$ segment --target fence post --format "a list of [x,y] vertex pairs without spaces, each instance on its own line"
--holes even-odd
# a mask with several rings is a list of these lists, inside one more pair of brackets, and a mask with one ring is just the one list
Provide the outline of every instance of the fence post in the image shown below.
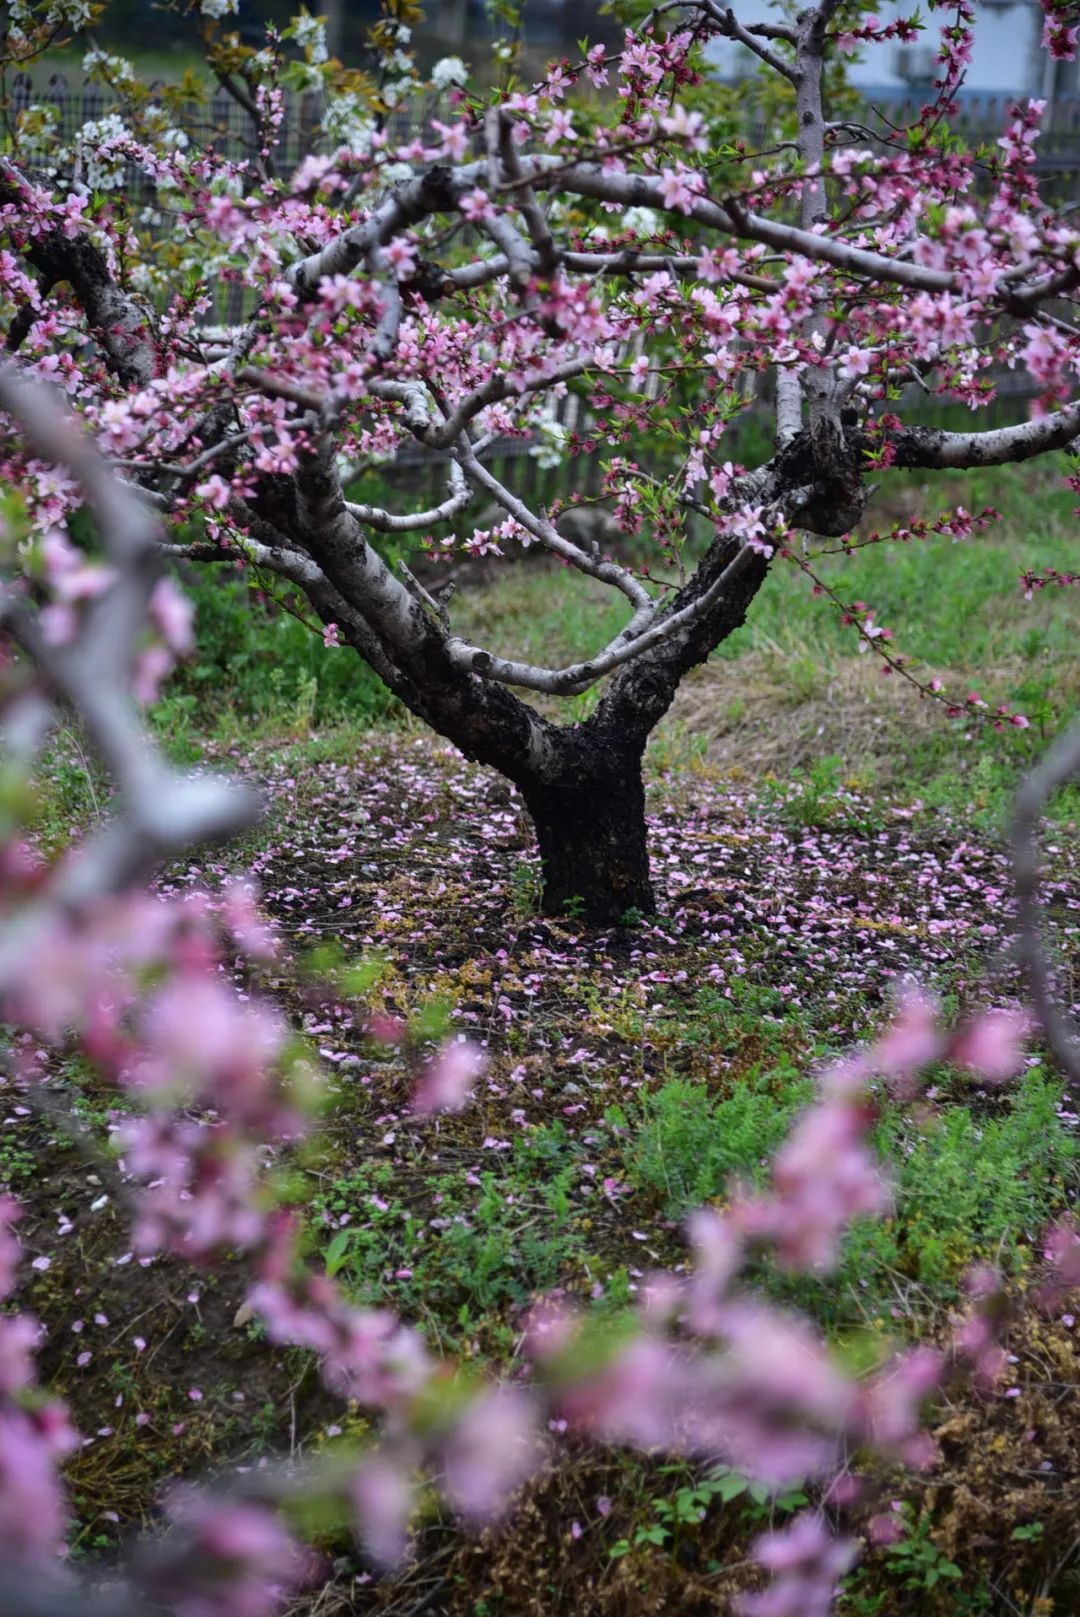
[[11,101],[11,113],[14,120],[30,106],[33,96],[33,85],[29,74],[22,72],[15,75],[12,82]]
[[56,108],[58,119],[57,125],[61,138],[65,143],[71,139],[75,132],[72,114],[73,102],[65,75],[55,72],[49,78],[44,99]]

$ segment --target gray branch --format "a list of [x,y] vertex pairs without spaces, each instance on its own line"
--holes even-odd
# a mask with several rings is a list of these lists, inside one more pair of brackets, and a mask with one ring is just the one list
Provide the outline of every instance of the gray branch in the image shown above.
[[474,450],[461,439],[454,453],[469,480],[484,488],[507,513],[546,548],[582,572],[619,590],[635,607],[635,623],[641,626],[655,613],[655,602],[643,585],[628,571],[613,561],[590,555],[559,532],[549,520],[535,513],[499,481],[492,472],[479,461]]
[[720,7],[711,0],[706,0],[704,9],[717,25],[718,31],[726,37],[741,44],[772,70],[780,74],[797,86],[800,81],[800,73],[798,65],[787,60],[761,42],[757,36],[764,34],[764,29],[749,29],[738,22],[733,9]]
[[1080,1086],[1080,1031],[1059,1003],[1044,942],[1045,917],[1039,895],[1040,864],[1037,837],[1040,820],[1053,794],[1080,772],[1080,723],[1074,723],[1023,781],[1016,796],[1011,835],[1012,870],[1018,909],[1017,950],[1036,1013],[1050,1048],[1074,1094]]
[[[1080,434],[1080,399],[1059,410],[1009,427],[972,432],[951,432],[919,427],[905,427],[889,436],[895,452],[894,466],[905,468],[916,467],[931,469],[963,469],[1017,463],[1066,447]],[[865,448],[875,447],[867,438]]]
[[582,692],[606,675],[667,641],[671,641],[706,616],[737,580],[757,552],[746,543],[714,584],[686,606],[655,621],[649,626],[637,628],[632,621],[616,639],[591,659],[555,671],[496,657],[455,637],[447,643],[454,666],[504,683],[551,694],[569,695]]
[[229,837],[249,825],[260,811],[259,799],[251,790],[215,777],[194,778],[176,773],[153,748],[126,689],[152,590],[159,576],[157,519],[148,505],[116,478],[50,388],[28,382],[10,366],[0,364],[0,408],[15,420],[35,456],[67,468],[81,486],[97,525],[114,576],[100,595],[86,605],[75,640],[61,647],[46,643],[33,613],[8,591],[0,599],[3,627],[40,669],[52,693],[76,711],[117,789],[118,810],[113,820],[88,838],[78,853],[61,863],[31,903],[6,925],[0,945],[0,985],[6,980],[28,944],[54,916],[129,887],[161,861],[197,844]]
[[437,506],[417,512],[391,513],[382,508],[360,503],[344,501],[346,511],[358,521],[378,531],[392,533],[413,531],[450,520],[466,508],[473,497],[459,465],[451,461],[450,472],[450,495]]

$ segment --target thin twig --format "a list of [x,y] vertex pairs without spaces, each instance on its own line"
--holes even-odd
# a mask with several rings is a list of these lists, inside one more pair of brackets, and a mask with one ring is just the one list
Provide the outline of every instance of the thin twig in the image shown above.
[[1065,1074],[1071,1093],[1080,1088],[1080,1034],[1074,1021],[1058,1002],[1044,939],[1044,913],[1039,894],[1040,865],[1037,836],[1040,819],[1052,795],[1080,772],[1080,722],[1073,724],[1023,780],[1016,796],[1011,832],[1011,857],[1018,916],[1017,954],[1025,975],[1033,1005],[1053,1056]]

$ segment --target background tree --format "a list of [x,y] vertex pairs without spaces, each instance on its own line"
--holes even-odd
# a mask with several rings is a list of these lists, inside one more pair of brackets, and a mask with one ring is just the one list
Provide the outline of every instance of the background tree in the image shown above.
[[[405,143],[387,136],[389,110],[422,90],[408,55],[409,19],[396,5],[374,33],[378,76],[358,76],[328,57],[320,23],[303,16],[287,32],[296,61],[242,44],[225,4],[202,0],[210,58],[249,104],[257,149],[237,164],[196,148],[114,58],[92,64],[118,89],[128,124],[96,133],[80,160],[91,187],[43,178],[13,156],[0,162],[8,346],[28,368],[60,376],[118,465],[176,525],[175,557],[249,565],[288,580],[415,715],[518,786],[537,832],[548,913],[573,905],[596,923],[652,907],[641,769],[646,742],[684,677],[739,626],[777,556],[815,574],[812,535],[848,543],[884,468],[956,469],[1023,460],[1067,446],[1080,430],[1080,403],[1070,396],[1080,343],[1070,312],[1080,275],[1076,222],[1042,203],[1032,173],[1041,106],[1015,107],[995,154],[958,151],[947,124],[970,50],[973,10],[964,0],[942,11],[938,82],[910,127],[878,137],[850,118],[830,119],[824,88],[830,58],[920,30],[917,18],[881,25],[829,0],[785,22],[747,25],[713,0],[660,7],[613,52],[595,46],[526,90],[509,81],[487,94],[468,95],[459,62],[437,63],[431,82],[450,97]],[[626,626],[567,667],[531,665],[462,638],[447,600],[395,570],[381,549],[385,535],[418,534],[494,503],[502,519],[464,538],[467,553],[535,544],[626,599]],[[501,436],[526,433],[567,387],[584,390],[610,448],[603,493],[623,534],[649,529],[656,555],[646,566],[570,538],[554,512],[529,504],[491,470],[489,450]],[[911,382],[977,409],[992,397],[994,365],[1024,365],[1041,389],[1038,414],[1015,427],[946,433],[905,422],[900,389]],[[762,153],[739,141],[728,95],[702,81],[701,46],[716,34],[741,41],[777,83],[776,140]],[[345,494],[408,440],[449,457],[447,496],[431,509],[391,511]],[[325,90],[325,151],[288,176],[276,172],[282,84]],[[774,405],[773,450],[749,470],[726,458],[724,432],[765,385]],[[7,461],[47,526],[64,522],[80,498],[12,445]],[[867,644],[924,692],[963,708],[915,675],[864,606],[832,598]],[[254,301],[251,319],[229,331],[202,324],[217,277],[240,281]],[[165,229],[142,226],[115,185],[131,163],[153,175]],[[580,723],[558,723],[524,694],[575,696],[603,684],[595,709]],[[694,513],[712,536],[697,555],[686,531]],[[973,531],[963,508],[938,525],[955,536]],[[1073,48],[1062,19],[1047,24],[1052,49]],[[995,722],[1027,722],[1000,708]]]

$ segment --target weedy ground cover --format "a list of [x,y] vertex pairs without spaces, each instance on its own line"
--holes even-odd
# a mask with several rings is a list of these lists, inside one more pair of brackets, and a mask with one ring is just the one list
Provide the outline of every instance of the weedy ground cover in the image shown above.
[[[281,958],[241,985],[281,1000],[327,1076],[328,1103],[317,1138],[275,1165],[284,1194],[306,1215],[308,1250],[364,1301],[393,1305],[475,1374],[515,1362],[529,1304],[554,1290],[614,1319],[656,1265],[685,1262],[685,1214],[757,1176],[809,1092],[814,1066],[879,1025],[898,977],[914,971],[956,1012],[1015,992],[1002,816],[1016,774],[1076,703],[1077,673],[1069,591],[1041,591],[1025,615],[1001,607],[1024,564],[1066,565],[1067,515],[1051,486],[1023,494],[1038,542],[1019,531],[1017,485],[996,483],[986,497],[1014,512],[990,537],[941,547],[929,612],[924,558],[872,548],[835,562],[904,644],[917,618],[932,665],[959,679],[978,666],[982,694],[1029,707],[1032,730],[1001,735],[945,720],[858,654],[793,574],[778,576],[751,623],[689,690],[714,720],[690,727],[679,708],[653,750],[650,833],[662,911],[601,935],[534,913],[538,874],[527,825],[506,786],[373,702],[355,658],[341,664],[294,619],[273,609],[254,622],[226,583],[213,601],[200,583],[201,651],[154,718],[180,757],[242,769],[264,784],[269,815],[246,844],[165,872],[161,886],[176,892],[250,873],[285,943]],[[165,1477],[333,1445],[342,1419],[323,1405],[305,1355],[273,1351],[240,1313],[241,1280],[142,1262],[126,1248],[105,1141],[115,1105],[84,1065],[69,1062],[54,1075],[87,1129],[81,1145],[10,1097],[0,1139],[0,1179],[27,1204],[28,1302],[47,1326],[42,1368],[72,1406],[87,1441],[70,1466],[79,1555],[93,1554],[150,1512]],[[417,1601],[457,1614],[719,1612],[744,1574],[748,1538],[794,1503],[764,1498],[734,1473],[582,1448],[552,1431],[552,1461],[502,1538],[463,1539],[424,1504],[412,1571],[380,1583],[328,1527],[324,1546],[339,1571],[319,1610],[408,1611]],[[878,1140],[895,1182],[895,1216],[855,1230],[829,1284],[761,1276],[761,1284],[809,1308],[841,1352],[869,1365],[897,1340],[944,1331],[968,1265],[985,1257],[1003,1266],[1020,1297],[1036,1271],[1046,1221],[1074,1206],[1079,1177],[1074,1106],[1035,1046],[1022,1080],[1004,1090],[977,1089],[950,1068],[936,1074],[932,1113],[879,1096]],[[900,1545],[870,1549],[845,1594],[845,1613],[1069,1610],[1077,1590],[1061,1538],[1079,1496],[1074,1319],[1021,1310],[1011,1333],[1008,1378],[988,1396],[955,1389],[933,1418],[943,1459],[932,1473],[881,1479],[907,1528]],[[490,1067],[462,1116],[422,1122],[408,1110],[414,1057],[454,1029],[486,1045]],[[565,609],[557,571],[526,567],[479,601],[518,650],[535,636],[554,654]],[[44,842],[107,810],[105,790],[72,732],[60,735],[39,783]],[[1066,997],[1074,999],[1080,858],[1068,795],[1047,837],[1047,894]],[[398,1020],[405,1044],[376,1043],[366,1032],[371,1016]],[[774,723],[753,718],[766,664]],[[808,752],[807,715],[827,728]],[[731,736],[758,734],[736,757]]]

